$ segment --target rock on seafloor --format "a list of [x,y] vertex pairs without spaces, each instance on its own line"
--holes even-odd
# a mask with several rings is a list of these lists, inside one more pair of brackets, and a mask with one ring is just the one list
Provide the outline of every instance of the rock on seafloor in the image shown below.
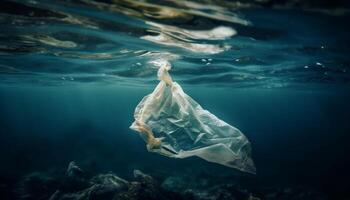
[[100,174],[91,177],[74,162],[70,162],[67,170],[63,177],[56,176],[46,173],[35,172],[24,177],[18,184],[15,193],[16,199],[29,200],[42,200],[40,199],[56,200],[135,200],[181,199],[181,196],[169,191],[166,191],[160,187],[160,184],[150,176],[138,170],[134,170],[134,181],[128,181],[121,178],[112,173]]
[[321,200],[328,199],[323,195],[306,188],[278,188],[274,187],[246,188],[239,184],[239,180],[234,181],[232,178],[193,174],[189,173],[171,175],[156,179],[149,175],[137,170],[133,170],[133,180],[126,180],[117,176],[112,172],[101,174],[91,174],[83,170],[74,162],[70,162],[66,171],[62,170],[62,174],[49,172],[44,173],[40,172],[34,172],[23,177],[16,185],[14,192],[14,198],[7,199],[34,200],[133,200],[161,200],[165,199],[174,200],[255,200],[263,199],[272,200],[300,200],[304,199]]

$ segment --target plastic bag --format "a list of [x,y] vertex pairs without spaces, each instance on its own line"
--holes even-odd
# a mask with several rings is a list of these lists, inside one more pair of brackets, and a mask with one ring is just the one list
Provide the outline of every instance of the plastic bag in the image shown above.
[[225,166],[234,168],[251,173],[255,173],[255,166],[250,156],[251,152],[250,144],[246,137],[236,128],[221,120],[203,108],[195,101],[183,91],[179,84],[173,82],[168,72],[171,67],[169,63],[166,63],[158,69],[158,76],[160,82],[152,93],[144,97],[135,110],[134,116],[135,120],[130,128],[139,132],[147,143],[147,150],[158,153],[169,157],[178,158],[184,158],[193,156],[197,156],[207,161],[221,164]]

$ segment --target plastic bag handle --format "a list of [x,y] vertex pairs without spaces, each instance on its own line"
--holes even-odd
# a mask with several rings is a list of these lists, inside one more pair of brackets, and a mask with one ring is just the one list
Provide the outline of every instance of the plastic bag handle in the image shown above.
[[167,72],[171,69],[171,65],[168,63],[166,64],[161,66],[158,70],[157,77],[158,75],[159,80],[163,81],[168,85],[172,86],[173,82],[173,81],[169,73]]

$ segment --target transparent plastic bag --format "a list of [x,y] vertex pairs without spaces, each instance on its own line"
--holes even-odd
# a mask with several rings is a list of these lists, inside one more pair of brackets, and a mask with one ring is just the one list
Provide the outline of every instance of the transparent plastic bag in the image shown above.
[[225,166],[234,168],[251,173],[255,173],[255,169],[254,164],[251,158],[251,149],[250,144],[246,137],[236,128],[221,120],[203,108],[195,101],[183,91],[179,84],[173,82],[168,72],[171,68],[170,64],[167,62],[158,69],[158,76],[160,82],[152,93],[144,97],[135,110],[134,116],[135,120],[130,128],[139,132],[147,143],[147,150],[158,153],[169,157],[178,158],[184,158],[193,156],[197,156],[207,161],[221,164]]

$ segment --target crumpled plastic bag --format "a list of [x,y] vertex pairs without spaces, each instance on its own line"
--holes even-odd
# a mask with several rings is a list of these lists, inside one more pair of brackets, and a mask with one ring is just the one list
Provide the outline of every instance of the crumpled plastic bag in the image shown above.
[[168,72],[171,68],[170,63],[167,63],[158,69],[158,76],[160,82],[152,93],[144,97],[140,103],[136,107],[134,115],[135,120],[130,128],[139,132],[148,144],[147,146],[149,151],[158,153],[173,158],[184,158],[193,156],[197,156],[207,161],[221,164],[228,167],[234,168],[251,173],[255,173],[255,167],[251,157],[251,149],[250,144],[246,137],[236,128],[219,119],[208,111],[204,109],[194,100],[183,91],[180,85],[172,80]]

